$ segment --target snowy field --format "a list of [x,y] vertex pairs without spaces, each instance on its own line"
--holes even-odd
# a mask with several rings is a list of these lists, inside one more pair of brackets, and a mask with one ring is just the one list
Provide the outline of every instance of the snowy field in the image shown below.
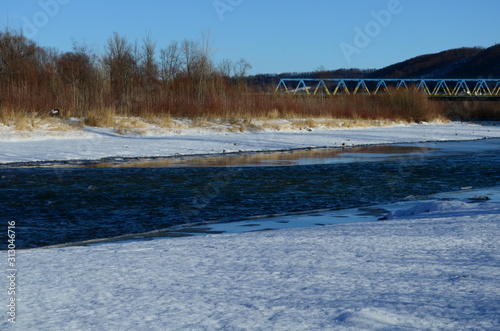
[[[407,211],[394,212],[389,220],[369,223],[355,223],[313,228],[129,242],[99,244],[91,246],[19,251],[17,257],[16,325],[9,324],[6,313],[0,324],[0,329],[33,330],[374,330],[498,330],[500,326],[500,250],[499,237],[500,203],[491,201],[476,203],[453,201],[424,202]],[[0,286],[6,290],[8,278],[3,275]],[[5,262],[8,256],[4,250],[0,255]]]
[[[421,202],[407,210],[395,211],[384,221],[295,229],[97,244],[88,246],[16,251],[15,294],[7,294],[12,283],[7,268],[7,251],[0,251],[4,266],[0,282],[4,312],[0,324],[0,330],[340,330],[500,330],[500,246],[499,241],[500,201],[493,199],[485,202],[441,201]],[[150,132],[140,135],[118,135],[111,130],[86,127],[83,131],[60,133],[31,132],[21,136],[4,127],[0,127],[0,163],[43,160],[96,159],[104,157],[162,156],[296,148],[426,141],[469,140],[500,136],[500,126],[454,123],[349,129],[279,132],[216,133],[207,131],[187,131],[180,134],[161,134]],[[8,301],[15,299],[15,324],[8,321]]]
[[344,129],[287,130],[283,131],[269,130],[254,132],[233,133],[225,131],[221,128],[203,128],[179,130],[174,133],[167,130],[161,130],[152,126],[142,130],[140,134],[119,134],[111,129],[86,127],[81,130],[56,131],[42,127],[33,131],[19,132],[10,127],[0,125],[0,163],[52,160],[98,159],[106,157],[137,157],[204,154],[245,151],[277,150],[313,147],[333,147],[404,142],[444,141],[451,140],[470,140],[496,137],[500,137],[500,125],[484,125],[456,122],[443,124],[416,124]]

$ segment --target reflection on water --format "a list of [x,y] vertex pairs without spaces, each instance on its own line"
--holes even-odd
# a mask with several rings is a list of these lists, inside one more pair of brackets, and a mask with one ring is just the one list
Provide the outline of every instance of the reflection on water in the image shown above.
[[415,157],[434,149],[422,146],[383,145],[381,146],[367,146],[335,148],[289,150],[285,151],[253,152],[247,152],[185,156],[153,157],[122,158],[116,157],[97,160],[52,161],[44,162],[29,162],[5,165],[3,167],[14,168],[36,168],[47,167],[52,168],[56,167],[71,168],[89,167],[98,168],[169,168],[192,167],[243,167],[266,166],[284,166],[318,164],[344,163],[349,162],[390,160]]
[[[355,147],[347,149],[318,149],[298,150],[282,152],[252,153],[243,153],[213,156],[142,160],[117,164],[115,162],[114,166],[138,167],[213,167],[230,166],[234,167],[271,166],[302,165],[311,164],[325,164],[345,162],[355,162],[361,159],[370,158],[379,158],[392,159],[405,156],[410,157],[416,154],[423,153],[431,149],[424,147],[402,146],[388,146],[371,146]],[[103,163],[98,166],[112,166],[114,165]]]

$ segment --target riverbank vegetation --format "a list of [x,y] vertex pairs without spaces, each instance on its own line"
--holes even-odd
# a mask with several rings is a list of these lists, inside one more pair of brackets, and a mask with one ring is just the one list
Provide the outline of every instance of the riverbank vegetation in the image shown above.
[[[483,113],[482,106],[446,103],[430,100],[417,90],[403,91],[394,91],[383,96],[347,95],[333,97],[309,97],[273,93],[274,86],[253,86],[246,77],[251,66],[244,58],[237,61],[227,59],[215,63],[210,37],[205,33],[198,41],[191,40],[174,41],[165,47],[159,47],[149,36],[138,42],[132,42],[116,33],[108,39],[107,45],[98,54],[87,45],[75,43],[71,52],[61,52],[55,49],[41,47],[17,32],[7,29],[0,33],[0,123],[21,128],[31,127],[49,115],[50,108],[60,109],[59,116],[66,119],[77,118],[82,125],[99,126],[114,126],[124,122],[123,117],[140,118],[144,121],[171,127],[174,118],[185,118],[198,123],[216,120],[245,123],[252,127],[252,121],[270,119],[339,119],[376,121],[415,122],[441,120],[454,116],[463,119]],[[500,115],[497,105],[491,114]]]

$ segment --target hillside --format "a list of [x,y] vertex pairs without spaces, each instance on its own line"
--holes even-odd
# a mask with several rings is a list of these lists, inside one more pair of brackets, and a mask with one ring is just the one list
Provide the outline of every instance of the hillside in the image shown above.
[[500,45],[496,45],[486,49],[477,47],[473,48],[463,48],[453,49],[434,54],[423,55],[374,71],[369,77],[386,78],[487,78],[500,77]]
[[382,78],[424,78],[428,79],[437,78],[496,78],[500,77],[500,44],[488,48],[474,47],[466,47],[448,50],[437,53],[421,55],[380,69],[345,69],[327,70],[308,72],[298,72],[275,74],[262,74],[253,76],[248,78],[249,83],[256,86],[266,86],[277,84],[279,78]]
[[454,77],[473,78],[496,78],[500,77],[500,43],[494,46],[486,49],[482,51],[469,61],[455,70],[450,75]]

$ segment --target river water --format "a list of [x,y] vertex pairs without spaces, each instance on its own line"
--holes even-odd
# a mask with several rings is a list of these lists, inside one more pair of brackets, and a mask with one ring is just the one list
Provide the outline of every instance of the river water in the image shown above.
[[254,153],[215,157],[145,159],[124,162],[120,160],[97,162],[76,166],[71,164],[5,165],[0,168],[0,212],[2,219],[16,222],[16,245],[20,248],[29,248],[139,233],[162,229],[173,229],[180,225],[194,225],[207,222],[235,222],[253,216],[276,214],[289,214],[320,209],[340,209],[391,203],[401,201],[406,198],[460,190],[466,187],[478,188],[500,186],[500,138],[470,142],[452,142],[392,145],[330,150],[307,150],[278,153]]

